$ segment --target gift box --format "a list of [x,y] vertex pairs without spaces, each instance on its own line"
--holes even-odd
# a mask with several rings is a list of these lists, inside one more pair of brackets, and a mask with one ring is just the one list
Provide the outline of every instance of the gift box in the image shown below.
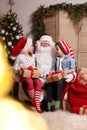
[[40,71],[38,69],[31,66],[29,66],[28,69],[31,70],[31,77],[34,78],[39,78],[40,76]]
[[80,107],[79,111],[79,115],[87,115],[87,105],[84,105]]
[[62,79],[63,77],[62,71],[58,71],[54,72],[47,76],[46,81],[47,79],[47,83],[58,81]]
[[87,68],[82,68],[79,70],[78,79],[79,80],[81,84],[86,85],[87,85]]
[[39,78],[40,77],[40,73],[39,70],[33,70],[32,77],[33,78]]
[[36,68],[30,67],[28,68],[22,68],[22,76],[25,77],[40,78],[38,77],[40,77],[40,73],[38,69]]
[[22,68],[22,76],[25,77],[31,77],[31,71],[26,68]]

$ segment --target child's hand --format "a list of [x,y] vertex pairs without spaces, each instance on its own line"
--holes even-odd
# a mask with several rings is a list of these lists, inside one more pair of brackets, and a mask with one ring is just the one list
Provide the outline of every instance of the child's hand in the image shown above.
[[62,71],[63,76],[65,77],[67,74],[67,72],[66,71]]
[[66,70],[68,71],[63,71],[64,75],[64,77],[68,75],[66,74],[72,74],[74,72],[71,70]]

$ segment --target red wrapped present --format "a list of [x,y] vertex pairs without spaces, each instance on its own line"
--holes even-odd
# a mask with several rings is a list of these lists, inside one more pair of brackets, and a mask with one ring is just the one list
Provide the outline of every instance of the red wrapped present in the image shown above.
[[87,115],[87,105],[84,105],[80,107],[79,111],[79,115]]
[[58,71],[54,72],[47,76],[47,78],[46,78],[48,83],[51,82],[59,81],[59,80],[63,78],[63,74],[62,71]]
[[36,68],[34,68],[31,66],[27,68],[22,68],[22,72],[23,70],[22,75],[23,77],[27,77],[38,78],[40,77],[40,73],[38,69]]

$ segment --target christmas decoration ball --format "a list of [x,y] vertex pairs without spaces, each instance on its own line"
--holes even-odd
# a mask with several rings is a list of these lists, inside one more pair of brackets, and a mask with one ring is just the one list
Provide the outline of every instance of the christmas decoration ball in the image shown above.
[[16,39],[20,39],[20,36],[18,35],[17,34]]
[[8,32],[6,32],[6,35],[8,35]]
[[5,32],[4,28],[3,30],[2,28],[1,33],[4,34]]
[[13,27],[14,32],[16,29],[16,27]]
[[11,46],[12,44],[12,42],[10,40],[8,43],[8,46]]

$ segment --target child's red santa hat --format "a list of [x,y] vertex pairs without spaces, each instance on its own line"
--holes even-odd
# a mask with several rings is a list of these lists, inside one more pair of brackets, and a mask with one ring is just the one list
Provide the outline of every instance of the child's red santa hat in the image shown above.
[[64,41],[59,41],[55,44],[58,45],[60,48],[64,53],[65,54],[69,54],[73,59],[74,57],[74,53],[71,46],[70,45],[70,44]]
[[12,59],[16,59],[15,58],[18,54],[23,53],[29,50],[29,49],[32,45],[32,39],[30,38],[21,38],[17,44],[12,48]]

